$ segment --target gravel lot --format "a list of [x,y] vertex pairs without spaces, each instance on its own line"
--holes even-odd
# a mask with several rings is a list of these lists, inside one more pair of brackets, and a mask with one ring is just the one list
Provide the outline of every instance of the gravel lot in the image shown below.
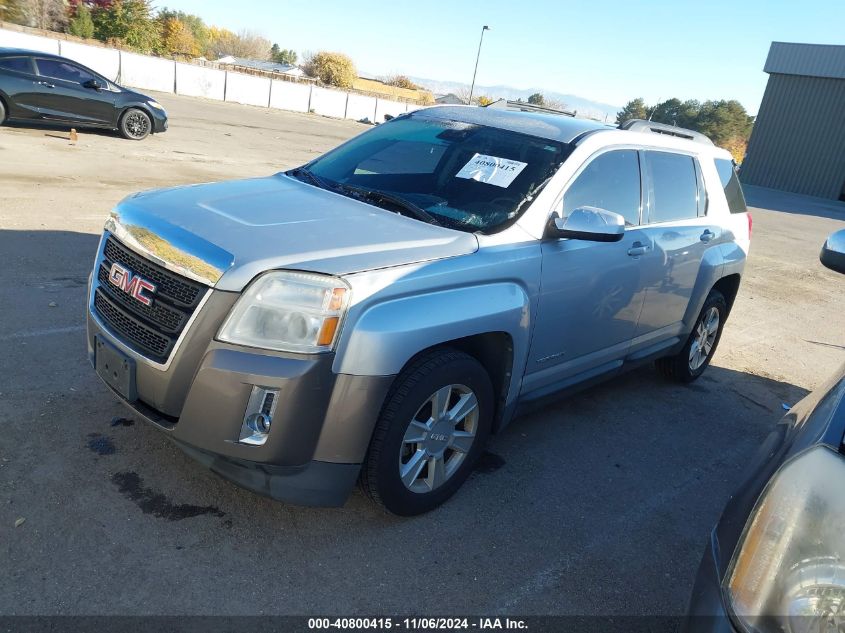
[[824,380],[845,358],[845,279],[819,266],[817,253],[826,234],[845,226],[845,205],[749,188],[754,218],[752,252],[740,294],[713,365],[699,382],[686,388],[667,384],[649,367],[524,416],[493,441],[482,466],[452,502],[430,514],[410,520],[383,515],[357,491],[343,510],[291,507],[244,492],[193,463],[152,428],[140,423],[112,427],[109,421],[126,412],[98,381],[86,359],[83,332],[86,281],[105,214],[126,193],[159,186],[268,174],[298,164],[366,128],[357,123],[160,95],[171,116],[171,131],[137,144],[107,134],[82,132],[74,146],[63,131],[0,127],[0,411],[0,614],[521,614],[683,614],[707,536],[750,455],[782,413],[782,403],[793,403]]

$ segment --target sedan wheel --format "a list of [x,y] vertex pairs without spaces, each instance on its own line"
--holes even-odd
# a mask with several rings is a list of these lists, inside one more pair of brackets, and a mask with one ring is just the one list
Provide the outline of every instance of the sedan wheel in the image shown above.
[[121,119],[121,131],[124,137],[131,140],[142,140],[150,134],[152,128],[152,124],[149,115],[137,108],[133,108],[126,111]]

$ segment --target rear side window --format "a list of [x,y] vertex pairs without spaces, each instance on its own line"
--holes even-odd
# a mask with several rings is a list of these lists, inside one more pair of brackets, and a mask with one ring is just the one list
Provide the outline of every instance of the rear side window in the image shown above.
[[37,59],[37,64],[40,75],[62,80],[81,84],[94,78],[91,74],[87,72],[75,65],[61,60],[45,59]]
[[32,73],[30,58],[24,57],[9,57],[5,58],[0,58],[0,69],[10,70],[19,72]]
[[693,157],[684,155],[657,151],[645,151],[644,155],[650,182],[650,195],[649,223],[657,223],[696,218],[699,214],[698,178]]
[[581,207],[596,207],[622,215],[627,226],[635,226],[639,224],[639,217],[641,197],[641,182],[638,156],[636,150],[616,150],[600,155],[586,166],[564,195],[562,215],[566,217],[575,209]]
[[731,213],[747,213],[747,208],[746,203],[742,189],[732,161],[725,159],[715,159],[715,163],[725,194],[728,204]]

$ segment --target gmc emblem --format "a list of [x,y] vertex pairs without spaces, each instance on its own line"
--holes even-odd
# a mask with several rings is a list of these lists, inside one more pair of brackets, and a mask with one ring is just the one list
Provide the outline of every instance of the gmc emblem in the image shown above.
[[145,290],[150,293],[154,293],[156,289],[156,285],[150,282],[139,275],[133,273],[117,263],[113,263],[110,270],[108,279],[111,284],[128,294],[138,301],[147,306],[152,305],[152,298],[143,294]]

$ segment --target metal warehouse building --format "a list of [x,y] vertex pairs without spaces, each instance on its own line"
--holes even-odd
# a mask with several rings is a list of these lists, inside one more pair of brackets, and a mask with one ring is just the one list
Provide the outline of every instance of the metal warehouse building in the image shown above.
[[827,198],[845,200],[845,46],[773,42],[764,69],[770,75],[741,170],[741,180],[745,183]]

